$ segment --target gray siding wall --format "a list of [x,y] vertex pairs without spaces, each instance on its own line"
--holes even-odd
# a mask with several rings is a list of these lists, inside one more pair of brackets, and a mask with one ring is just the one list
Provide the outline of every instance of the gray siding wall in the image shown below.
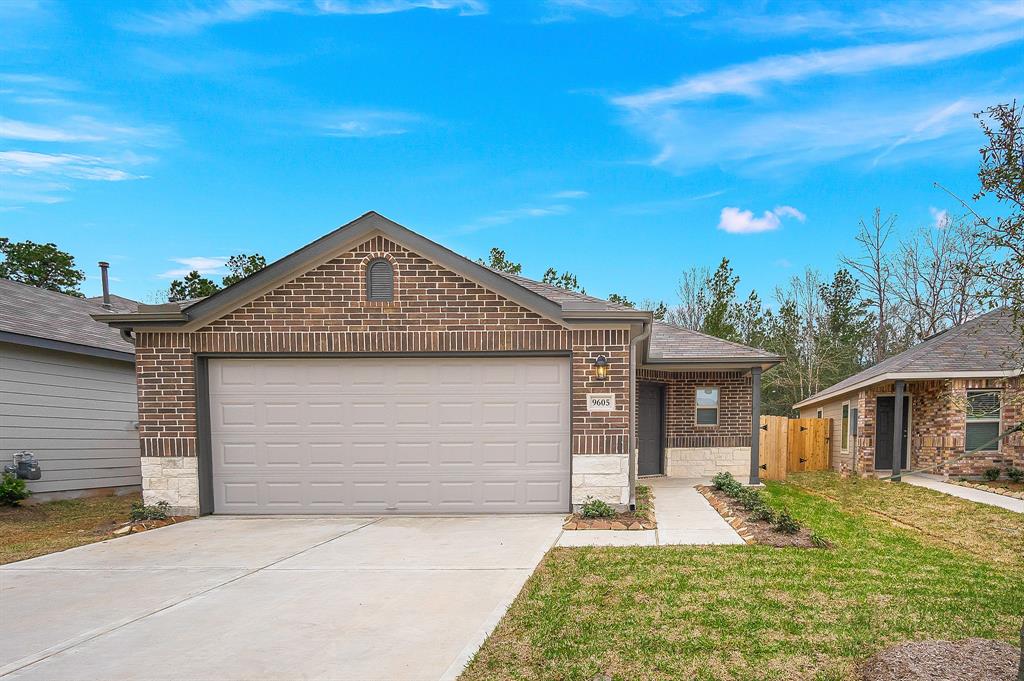
[[66,492],[113,487],[141,485],[139,442],[137,426],[137,399],[134,368],[130,363],[4,343],[0,343],[0,462],[10,464],[12,452],[26,449],[35,453],[42,467],[42,479],[28,483],[29,489],[36,493]]

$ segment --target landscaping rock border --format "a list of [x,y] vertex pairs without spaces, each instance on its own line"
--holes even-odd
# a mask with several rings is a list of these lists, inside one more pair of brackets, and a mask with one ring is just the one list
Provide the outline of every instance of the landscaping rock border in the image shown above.
[[750,512],[722,492],[710,486],[696,486],[699,493],[707,499],[709,503],[737,532],[747,544],[756,544],[784,548],[828,548],[832,545],[827,543],[822,546],[816,545],[811,537],[813,533],[810,528],[802,527],[796,534],[785,534],[774,530],[769,523],[762,521],[754,521],[749,519]]
[[194,516],[169,516],[167,519],[139,521],[130,521],[112,532],[113,536],[118,537],[136,533],[194,519]]
[[630,531],[653,530],[657,528],[654,505],[654,496],[652,490],[646,498],[637,501],[644,503],[649,510],[646,514],[639,514],[635,512],[629,512],[619,513],[612,517],[606,518],[584,518],[578,513],[574,513],[567,517],[562,526],[562,530],[601,530]]
[[992,487],[980,482],[952,480],[947,481],[957,485],[1010,497],[1024,500],[1024,491],[1015,491],[1007,489]]

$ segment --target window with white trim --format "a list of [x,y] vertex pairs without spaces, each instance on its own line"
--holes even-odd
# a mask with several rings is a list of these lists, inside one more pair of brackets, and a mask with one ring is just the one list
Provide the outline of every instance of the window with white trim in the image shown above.
[[990,390],[974,390],[967,392],[966,427],[965,447],[966,451],[973,451],[980,447],[982,451],[999,451],[999,441],[990,442],[997,437],[1000,431],[1000,417],[1001,405],[999,392]]
[[845,452],[848,451],[849,446],[850,420],[850,403],[845,401],[842,405],[841,430],[841,451]]
[[704,387],[696,389],[696,424],[699,426],[709,426],[718,425],[719,421],[719,388],[715,387]]

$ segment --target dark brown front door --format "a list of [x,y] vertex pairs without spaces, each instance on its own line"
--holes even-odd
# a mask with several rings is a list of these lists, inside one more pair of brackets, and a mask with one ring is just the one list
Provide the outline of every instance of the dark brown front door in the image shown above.
[[[893,462],[893,432],[895,412],[895,397],[891,396],[876,397],[875,470],[891,470]],[[909,417],[910,397],[904,397],[902,422],[901,469],[907,470],[907,435],[909,428]]]
[[663,387],[657,384],[641,383],[637,385],[638,409],[638,445],[639,449],[638,470],[638,475],[657,475],[663,473]]

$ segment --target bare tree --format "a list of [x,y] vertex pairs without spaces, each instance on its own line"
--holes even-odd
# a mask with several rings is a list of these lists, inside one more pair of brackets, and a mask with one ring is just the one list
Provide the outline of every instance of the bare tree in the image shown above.
[[820,380],[829,359],[823,354],[820,329],[824,312],[824,306],[821,294],[823,282],[819,273],[809,267],[801,276],[794,276],[786,287],[776,287],[775,297],[779,307],[777,336],[783,345],[777,349],[786,355],[787,361],[773,369],[771,379],[776,387],[793,396],[795,402],[817,392],[825,387]]
[[882,218],[880,208],[876,208],[869,225],[861,219],[859,232],[855,238],[861,248],[861,253],[855,257],[840,256],[841,262],[852,271],[860,286],[863,302],[875,319],[875,326],[872,361],[877,362],[892,354],[896,344],[893,331],[894,311],[897,301],[893,293],[892,258],[888,250],[888,243],[892,235],[897,218],[895,214]]
[[677,289],[680,305],[669,310],[666,316],[666,320],[673,324],[694,330],[699,330],[703,327],[708,305],[708,299],[704,292],[711,279],[711,271],[707,266],[692,267],[682,273]]

